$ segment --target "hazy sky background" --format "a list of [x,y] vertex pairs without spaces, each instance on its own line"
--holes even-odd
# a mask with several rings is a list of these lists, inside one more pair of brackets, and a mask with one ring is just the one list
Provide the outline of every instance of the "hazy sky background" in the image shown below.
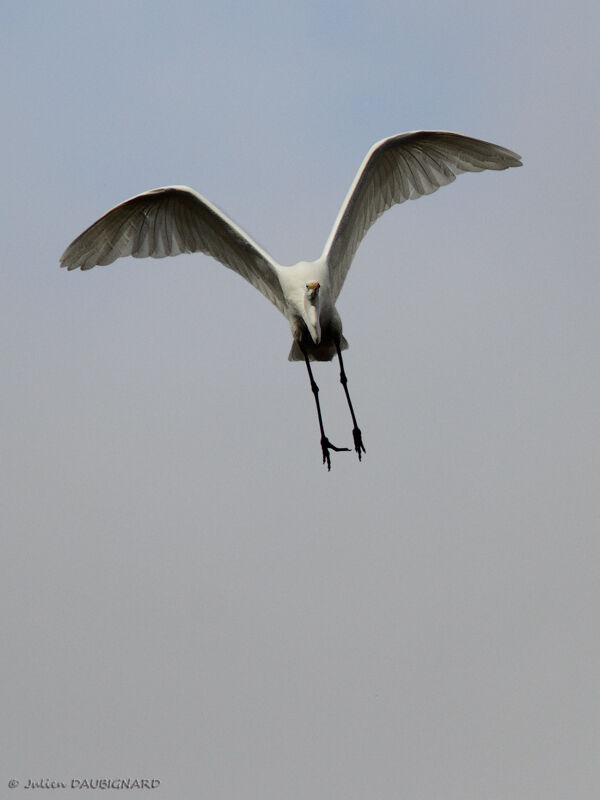
[[[599,6],[594,2],[223,2],[69,2],[4,4],[0,27],[2,182],[2,604],[4,611],[2,787],[11,779],[159,778],[162,787],[143,796],[187,799],[409,798],[419,800],[598,798],[600,791],[599,608],[600,440],[598,204]],[[140,191],[170,183],[188,183],[222,208],[283,264],[318,256],[365,151],[379,138],[417,128],[445,128],[496,142],[523,154],[523,169],[463,177],[437,194],[387,212],[361,246],[338,304],[350,348],[344,360],[367,455],[334,454],[331,474],[322,467],[316,416],[305,368],[288,362],[288,323],[260,294],[233,273],[200,254],[159,261],[130,259],[86,273],[60,271],[57,260],[72,239],[111,206]],[[351,445],[351,427],[335,363],[316,367],[327,431],[334,443]]]

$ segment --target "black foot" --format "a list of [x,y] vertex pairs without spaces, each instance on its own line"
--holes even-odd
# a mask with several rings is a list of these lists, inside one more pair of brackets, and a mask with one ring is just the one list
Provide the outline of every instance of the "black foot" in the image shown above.
[[367,453],[363,443],[361,431],[357,426],[352,430],[354,442],[355,450],[357,452],[359,460],[360,461],[362,457],[362,452]]
[[330,443],[326,436],[321,437],[321,443],[323,458],[323,464],[327,464],[328,471],[332,470],[331,469],[331,462],[330,457],[329,450],[332,450],[336,452],[340,452],[345,451],[349,452],[351,450],[349,448],[337,447]]

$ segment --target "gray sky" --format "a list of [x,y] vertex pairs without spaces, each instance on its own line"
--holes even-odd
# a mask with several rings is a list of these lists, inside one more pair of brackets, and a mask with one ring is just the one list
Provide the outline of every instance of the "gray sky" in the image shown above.
[[[596,3],[256,2],[160,2],[17,2],[3,10],[0,37],[3,164],[2,355],[2,597],[5,614],[2,674],[4,723],[1,784],[32,779],[159,778],[162,787],[143,795],[168,798],[376,798],[597,799],[599,792],[599,375],[598,154],[598,7]],[[222,208],[283,264],[317,257],[366,149],[379,138],[415,128],[444,128],[497,142],[524,155],[523,169],[464,177],[438,194],[387,212],[361,246],[338,304],[350,348],[344,360],[368,455],[336,454],[330,475],[322,468],[314,404],[303,364],[288,364],[289,327],[276,310],[239,277],[202,255],[159,261],[130,259],[83,274],[58,270],[58,257],[72,238],[113,205],[140,191],[169,183],[188,183]],[[335,363],[316,367],[327,431],[333,442],[351,444],[351,428]]]

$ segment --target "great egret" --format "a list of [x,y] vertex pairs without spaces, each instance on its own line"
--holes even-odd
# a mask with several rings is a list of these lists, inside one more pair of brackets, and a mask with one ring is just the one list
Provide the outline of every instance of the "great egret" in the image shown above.
[[330,451],[350,451],[333,445],[325,434],[316,384],[310,364],[311,360],[328,361],[338,354],[340,377],[352,419],[354,447],[360,461],[365,449],[349,394],[342,353],[348,346],[335,304],[359,244],[375,220],[392,205],[429,194],[450,183],[461,173],[505,169],[522,165],[516,153],[494,144],[450,132],[436,131],[416,131],[389,137],[375,144],[368,152],[343,203],[322,254],[317,260],[285,267],[277,263],[240,228],[200,194],[185,186],[169,186],[143,192],[116,206],[90,226],[68,246],[61,258],[61,267],[86,270],[98,265],[106,265],[123,256],[159,258],[183,253],[204,252],[239,274],[265,295],[288,318],[293,338],[289,361],[305,361],[317,410],[323,461],[331,469]]

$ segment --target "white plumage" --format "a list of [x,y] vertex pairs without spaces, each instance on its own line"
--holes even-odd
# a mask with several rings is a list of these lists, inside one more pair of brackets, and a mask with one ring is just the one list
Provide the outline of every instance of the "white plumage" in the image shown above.
[[340,363],[340,376],[352,416],[354,445],[359,457],[365,451],[348,392],[341,351],[347,347],[335,303],[361,240],[378,217],[393,205],[431,193],[453,181],[460,173],[505,169],[522,165],[519,155],[500,146],[454,133],[437,131],[416,131],[387,138],[375,144],[367,154],[343,203],[322,254],[317,260],[286,267],[279,264],[223,213],[194,190],[184,186],[168,186],[139,194],[111,209],[72,242],[61,257],[61,267],[86,270],[98,265],[106,265],[124,256],[161,258],[186,253],[201,252],[211,256],[239,274],[265,295],[289,320],[293,339],[290,360],[305,360],[316,403],[320,426],[323,461],[330,468],[330,449],[341,450],[330,443],[324,432],[316,385],[310,365],[310,360],[330,360],[337,353]]

